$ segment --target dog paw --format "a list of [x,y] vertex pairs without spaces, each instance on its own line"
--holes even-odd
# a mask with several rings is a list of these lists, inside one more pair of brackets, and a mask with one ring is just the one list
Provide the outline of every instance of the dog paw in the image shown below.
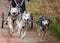
[[26,36],[21,36],[21,39],[24,39],[25,37]]
[[20,33],[17,33],[16,36],[19,37],[20,37]]
[[24,39],[25,37],[24,33],[22,36],[21,34],[21,39]]

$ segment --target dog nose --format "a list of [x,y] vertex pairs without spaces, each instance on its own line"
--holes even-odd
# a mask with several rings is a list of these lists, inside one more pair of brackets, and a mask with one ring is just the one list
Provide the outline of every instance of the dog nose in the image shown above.
[[29,19],[26,20],[29,21]]
[[48,26],[48,24],[44,24],[47,26]]

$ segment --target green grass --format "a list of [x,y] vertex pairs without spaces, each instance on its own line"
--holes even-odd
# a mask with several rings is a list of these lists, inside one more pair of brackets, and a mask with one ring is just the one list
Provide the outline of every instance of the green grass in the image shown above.
[[50,31],[53,36],[59,39],[60,39],[60,19],[58,18],[53,17],[51,16],[50,20],[52,20],[51,26],[50,27]]

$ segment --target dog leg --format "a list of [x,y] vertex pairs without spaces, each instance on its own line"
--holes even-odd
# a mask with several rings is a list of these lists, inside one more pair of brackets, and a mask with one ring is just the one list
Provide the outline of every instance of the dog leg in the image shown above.
[[20,29],[18,29],[17,33],[17,37],[20,37]]
[[25,38],[24,37],[24,33],[22,29],[21,34],[21,39]]
[[37,29],[38,34],[40,37],[40,29]]
[[4,24],[8,25],[9,17],[6,19],[6,23]]
[[13,25],[9,24],[10,30],[10,34],[12,35],[14,31],[12,26]]
[[41,33],[40,40],[41,42],[45,42],[45,32],[43,30]]
[[15,31],[18,29],[18,26],[16,26]]
[[24,38],[26,36],[27,32],[27,30],[29,26],[27,26],[24,30]]
[[26,35],[26,31],[24,31],[24,38]]
[[37,29],[39,37],[40,37],[40,42],[43,42],[45,35],[45,33],[42,29],[44,28],[40,26],[39,29]]
[[25,29],[22,29],[21,35],[22,33],[21,38],[21,39],[25,39],[24,38],[26,35],[26,31],[28,31],[24,28]]
[[21,39],[22,38],[23,40],[26,35],[26,31],[23,31]]
[[41,34],[41,30],[42,32],[43,27],[39,26],[40,27],[37,29],[39,37]]

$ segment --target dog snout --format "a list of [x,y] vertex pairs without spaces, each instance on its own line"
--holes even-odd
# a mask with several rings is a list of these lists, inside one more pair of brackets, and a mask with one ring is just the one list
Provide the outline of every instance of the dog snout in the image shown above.
[[14,11],[13,15],[17,14],[15,13]]
[[29,19],[26,20],[29,21]]
[[48,28],[49,27],[48,24],[45,24],[45,27]]
[[48,26],[48,24],[44,24],[47,26]]

